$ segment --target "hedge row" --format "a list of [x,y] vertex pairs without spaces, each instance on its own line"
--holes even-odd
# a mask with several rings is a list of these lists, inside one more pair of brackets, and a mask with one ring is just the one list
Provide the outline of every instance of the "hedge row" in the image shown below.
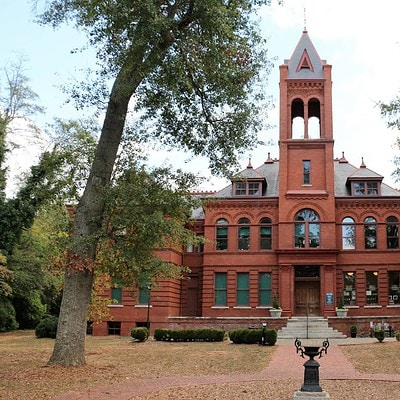
[[[262,337],[263,331],[260,327],[260,329],[241,329],[229,331],[229,337],[231,341],[235,344],[262,344]],[[277,334],[276,330],[270,329],[265,329],[265,344],[271,346],[275,345],[277,338]]]
[[223,329],[188,329],[182,330],[160,329],[156,329],[154,333],[154,339],[158,341],[173,341],[177,342],[198,341],[216,342],[220,342],[224,340],[225,332]]
[[131,336],[132,338],[141,342],[143,342],[147,340],[149,336],[149,332],[147,328],[145,327],[140,327],[136,328],[132,328],[131,331]]

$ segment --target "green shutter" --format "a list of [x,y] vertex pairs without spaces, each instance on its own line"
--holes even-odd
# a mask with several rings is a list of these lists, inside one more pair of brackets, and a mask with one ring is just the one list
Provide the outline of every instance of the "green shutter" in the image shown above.
[[259,276],[259,305],[264,306],[272,305],[271,304],[271,274],[269,273],[260,273]]
[[249,274],[247,273],[240,273],[238,274],[237,275],[237,305],[241,306],[239,305],[245,306],[249,305]]
[[117,303],[122,304],[122,288],[111,288],[111,298],[113,302],[113,303]]
[[227,304],[227,274],[225,273],[216,273],[215,276],[215,305],[226,306]]

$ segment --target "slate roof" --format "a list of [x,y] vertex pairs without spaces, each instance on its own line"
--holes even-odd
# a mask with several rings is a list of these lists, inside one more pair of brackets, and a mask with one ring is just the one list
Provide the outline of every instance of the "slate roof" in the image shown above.
[[[350,188],[347,184],[349,177],[360,179],[362,178],[382,180],[383,176],[365,167],[358,168],[347,162],[340,162],[337,158],[334,162],[334,173],[335,197],[346,197],[350,196]],[[251,173],[252,177],[255,173],[264,178],[267,184],[266,190],[263,194],[262,198],[274,198],[278,197],[279,191],[279,161],[275,160],[274,162],[266,162],[252,172]],[[392,197],[400,197],[400,192],[382,182],[381,187],[381,197],[387,196]],[[223,198],[233,198],[232,187],[231,182],[229,185],[214,194],[210,197]],[[246,173],[250,174],[249,168],[247,168],[237,175],[245,176]]]
[[[321,60],[311,40],[308,35],[307,31],[305,30],[302,35],[290,59],[284,61],[288,66],[288,79],[323,79],[323,65],[326,64],[325,60]],[[312,64],[313,70],[305,68],[296,71],[303,56],[305,49]]]

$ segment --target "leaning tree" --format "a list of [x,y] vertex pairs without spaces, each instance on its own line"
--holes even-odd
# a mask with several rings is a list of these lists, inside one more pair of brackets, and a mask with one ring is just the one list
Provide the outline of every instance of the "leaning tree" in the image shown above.
[[72,88],[71,95],[79,106],[88,104],[100,107],[105,103],[104,120],[95,156],[85,189],[77,207],[74,222],[73,238],[65,269],[65,281],[55,347],[49,363],[70,366],[85,364],[84,347],[87,313],[93,281],[98,239],[104,216],[106,201],[106,190],[109,185],[128,113],[132,111],[140,119],[131,133],[132,141],[156,139],[158,144],[178,147],[194,154],[208,157],[212,173],[226,172],[235,165],[238,151],[256,145],[259,132],[263,125],[266,107],[263,84],[271,66],[268,60],[264,39],[260,36],[256,14],[259,7],[269,4],[270,0],[59,0],[50,0],[40,18],[41,22],[56,27],[67,21],[74,21],[77,28],[87,34],[90,45],[96,48],[98,71],[95,84],[86,82]]

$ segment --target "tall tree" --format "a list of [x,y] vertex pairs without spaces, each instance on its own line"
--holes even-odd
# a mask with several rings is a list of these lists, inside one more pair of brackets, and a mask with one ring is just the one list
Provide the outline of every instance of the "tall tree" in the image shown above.
[[5,166],[7,155],[13,145],[13,136],[18,130],[14,123],[18,120],[23,120],[23,124],[26,129],[37,131],[38,128],[32,122],[29,118],[34,114],[43,112],[43,108],[37,104],[38,96],[29,85],[29,79],[25,74],[25,60],[21,57],[19,60],[3,68],[4,73],[1,77],[0,82],[0,201],[5,201],[5,192],[7,177],[6,178],[7,170]]
[[[378,105],[380,109],[382,117],[386,119],[387,125],[390,128],[400,130],[400,96],[396,96],[396,97],[389,102],[390,103],[379,102]],[[400,180],[400,156],[395,156],[394,161],[396,167],[392,175],[398,183]],[[400,139],[397,135],[395,142],[395,144],[400,150]]]
[[[98,77],[112,79],[112,86],[108,98],[101,134],[87,184],[76,211],[74,222],[74,245],[71,249],[65,271],[64,289],[56,341],[50,364],[69,366],[85,364],[84,351],[86,319],[93,279],[98,239],[104,216],[106,189],[110,181],[131,100],[133,108],[142,116],[134,140],[144,136],[155,137],[162,144],[176,146],[209,158],[211,171],[216,172],[226,171],[236,163],[237,150],[253,146],[257,143],[257,132],[262,125],[259,117],[260,103],[263,93],[260,87],[260,73],[269,69],[270,65],[266,58],[265,41],[260,37],[254,14],[258,7],[270,0],[112,0],[108,1],[78,0],[51,0],[40,21],[56,26],[72,19],[79,28],[88,34],[90,44],[96,47],[100,69]],[[91,101],[98,106],[103,99],[104,85],[81,96],[77,90],[73,94],[78,101]]]

